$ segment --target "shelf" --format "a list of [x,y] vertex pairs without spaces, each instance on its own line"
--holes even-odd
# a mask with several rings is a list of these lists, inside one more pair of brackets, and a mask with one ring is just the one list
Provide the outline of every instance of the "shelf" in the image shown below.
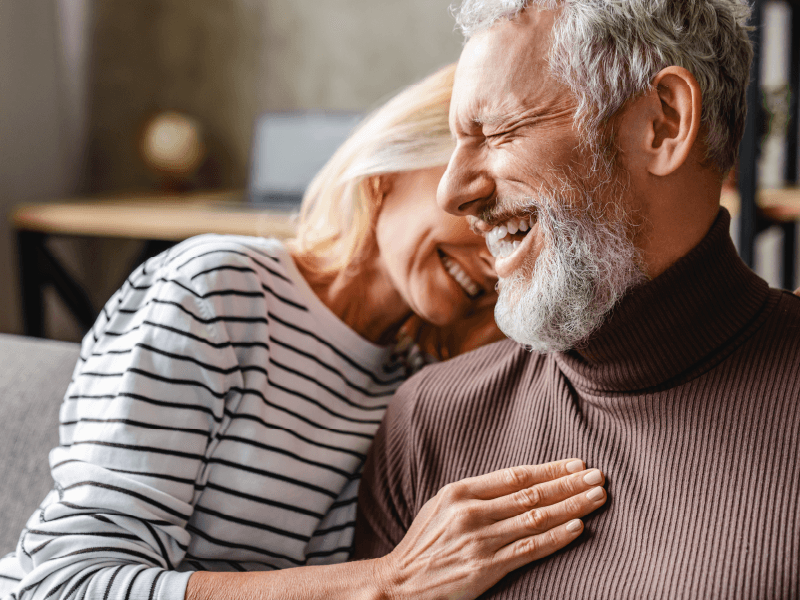
[[[777,189],[763,189],[758,192],[757,205],[765,217],[776,222],[790,222],[800,220],[800,188],[796,187]],[[734,217],[740,213],[740,197],[737,189],[725,187],[722,192],[721,203]]]

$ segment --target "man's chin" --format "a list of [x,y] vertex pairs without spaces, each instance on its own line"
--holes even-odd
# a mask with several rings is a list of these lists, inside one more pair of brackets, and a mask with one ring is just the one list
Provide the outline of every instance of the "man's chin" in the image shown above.
[[496,307],[495,320],[500,330],[509,338],[531,351],[542,353],[567,351],[578,346],[585,339],[602,323],[602,319],[598,319],[594,324],[582,323],[581,333],[576,333],[568,328],[560,327],[556,324],[537,321],[532,323],[528,320],[521,319],[519,314],[514,311],[506,312]]
[[505,335],[530,350],[542,353],[567,351],[578,346],[600,327],[610,311],[610,306],[599,307],[595,293],[598,288],[597,283],[579,282],[575,277],[569,281],[572,285],[553,285],[552,281],[544,282],[541,274],[536,274],[531,278],[507,278],[498,284],[499,297],[495,307],[495,322]]

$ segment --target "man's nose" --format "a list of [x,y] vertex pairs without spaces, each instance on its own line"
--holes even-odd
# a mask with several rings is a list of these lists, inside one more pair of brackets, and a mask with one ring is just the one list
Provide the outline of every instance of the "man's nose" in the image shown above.
[[440,207],[447,212],[460,216],[472,215],[477,216],[491,199],[494,191],[494,184],[491,178],[481,169],[475,163],[473,152],[467,149],[457,147],[439,184],[437,195],[437,201]]

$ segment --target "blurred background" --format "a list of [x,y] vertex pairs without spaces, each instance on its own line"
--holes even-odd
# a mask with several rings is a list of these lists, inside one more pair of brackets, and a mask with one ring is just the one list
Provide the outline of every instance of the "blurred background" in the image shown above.
[[[236,189],[245,187],[255,119],[263,112],[311,109],[363,112],[377,106],[393,92],[457,58],[462,44],[444,0],[324,0],[317,2],[285,0],[0,0],[0,282],[0,332],[20,332],[22,325],[15,239],[7,215],[17,203],[150,190],[157,186],[141,155],[138,143],[147,120],[162,111],[179,111],[201,124],[203,138],[213,159],[213,173],[202,182],[204,188]],[[67,269],[79,280],[93,279],[84,287],[96,308],[115,290],[138,250],[136,241],[58,236],[47,241]],[[48,338],[79,339],[82,331],[64,311],[56,294],[47,292],[45,304]]]
[[[462,43],[448,10],[448,0],[165,0],[0,0],[0,282],[0,332],[23,332],[17,241],[10,214],[20,203],[44,204],[61,199],[160,191],[243,190],[248,183],[255,124],[260,114],[275,111],[343,111],[347,114],[367,112],[398,90],[457,58]],[[762,78],[769,91],[763,98],[768,117],[760,163],[761,185],[782,187],[785,168],[785,122],[789,104],[788,9],[780,2],[765,3]],[[128,273],[144,242],[117,237],[49,236],[47,246],[86,292],[97,311]],[[202,156],[186,181],[164,179],[143,159],[142,140],[154,118],[165,114],[180,117],[170,131],[182,132],[184,143],[202,145]],[[47,337],[78,341],[85,330],[68,312],[57,294],[46,288],[43,312]],[[774,285],[778,285],[780,231],[766,231],[757,241],[755,268]]]

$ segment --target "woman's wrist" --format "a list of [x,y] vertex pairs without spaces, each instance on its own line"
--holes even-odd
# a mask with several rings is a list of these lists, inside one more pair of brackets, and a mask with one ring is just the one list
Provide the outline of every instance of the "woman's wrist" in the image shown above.
[[374,593],[372,597],[376,600],[403,600],[399,581],[395,570],[388,555],[380,558],[371,559],[355,562],[349,564],[369,564]]
[[309,566],[273,571],[239,573],[221,572],[196,572],[189,579],[185,600],[261,600],[284,599],[288,597],[304,600],[402,600],[395,590],[390,564],[383,559],[369,559],[360,561],[331,565]]

